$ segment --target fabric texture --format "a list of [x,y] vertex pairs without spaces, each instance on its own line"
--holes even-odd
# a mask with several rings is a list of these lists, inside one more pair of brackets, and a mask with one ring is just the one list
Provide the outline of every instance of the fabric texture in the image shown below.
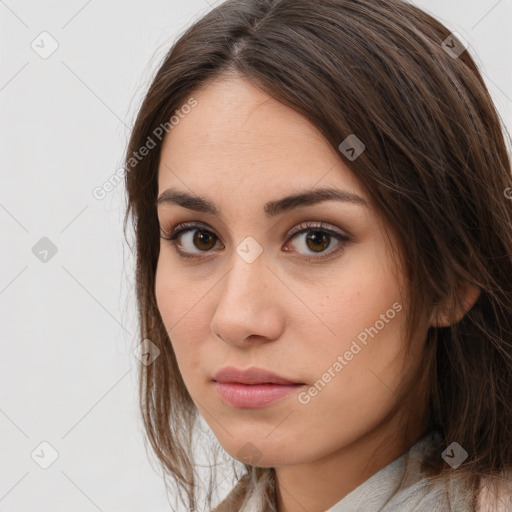
[[[387,465],[351,492],[326,512],[447,512],[451,511],[462,512],[473,512],[470,493],[452,478],[448,483],[448,487],[437,485],[432,485],[421,471],[421,462],[426,451],[440,444],[440,436],[437,432],[433,431],[426,434],[419,440],[405,453]],[[409,477],[399,485],[405,470],[409,471]]]
[[[456,477],[456,472],[446,481],[446,485],[431,482],[421,469],[421,463],[426,453],[431,450],[438,450],[443,446],[441,435],[432,430],[419,439],[408,451],[391,462],[368,479],[324,512],[474,512],[471,492]],[[497,495],[499,499],[496,507],[491,507],[493,494],[489,494],[485,481],[481,487],[481,491],[476,504],[476,512],[512,512],[512,473],[505,473],[506,480],[499,485]],[[243,479],[213,512],[265,512],[261,500],[261,493],[255,492],[246,497],[240,492],[241,484],[247,482],[247,477]],[[403,474],[407,469],[408,477],[402,481]]]

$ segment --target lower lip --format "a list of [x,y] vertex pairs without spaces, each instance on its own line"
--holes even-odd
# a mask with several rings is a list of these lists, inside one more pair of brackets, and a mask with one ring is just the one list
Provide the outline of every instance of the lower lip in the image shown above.
[[224,383],[213,381],[219,393],[230,405],[240,408],[259,408],[264,407],[278,400],[283,398],[297,390],[298,388],[303,386],[303,384],[282,385],[278,384],[261,384],[247,385],[239,383]]

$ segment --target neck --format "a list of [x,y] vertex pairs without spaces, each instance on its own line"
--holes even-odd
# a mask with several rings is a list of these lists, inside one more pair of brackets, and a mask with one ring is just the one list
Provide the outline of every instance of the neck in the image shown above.
[[339,449],[321,458],[308,463],[284,467],[276,467],[276,482],[278,512],[323,512],[331,507],[381,469],[407,451],[425,432],[424,423],[419,421],[413,426],[404,427],[403,415],[397,413],[387,421],[380,424],[374,429]]

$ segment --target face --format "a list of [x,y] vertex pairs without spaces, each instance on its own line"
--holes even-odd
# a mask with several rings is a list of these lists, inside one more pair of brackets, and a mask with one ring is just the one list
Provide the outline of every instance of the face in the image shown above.
[[[213,81],[193,95],[198,104],[168,133],[162,149],[158,178],[158,216],[163,238],[178,233],[174,240],[161,239],[155,289],[158,307],[175,352],[182,377],[195,404],[225,450],[234,457],[261,466],[291,465],[311,461],[343,448],[378,427],[403,398],[401,384],[417,375],[423,346],[418,342],[406,359],[403,351],[407,302],[400,292],[401,275],[396,272],[393,253],[394,242],[360,182],[354,177],[343,158],[302,115],[276,101],[244,79],[232,78]],[[228,365],[244,370],[255,367],[268,370],[298,385],[291,386],[220,385],[213,381],[218,371]],[[313,193],[323,188],[338,191],[337,197],[325,195],[278,202],[288,196]],[[247,397],[233,404],[219,390]],[[187,194],[197,201],[183,201]]]

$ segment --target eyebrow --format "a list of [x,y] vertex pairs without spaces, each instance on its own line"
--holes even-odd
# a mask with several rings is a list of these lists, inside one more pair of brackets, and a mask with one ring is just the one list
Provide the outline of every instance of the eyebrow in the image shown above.
[[[291,210],[301,207],[313,205],[326,201],[331,200],[341,201],[366,206],[369,204],[361,197],[353,193],[339,189],[333,188],[319,188],[291,194],[280,199],[271,201],[265,204],[264,209],[266,216],[270,218]],[[177,190],[169,188],[162,192],[156,201],[156,205],[165,204],[176,204],[184,208],[195,211],[217,215],[219,215],[219,211],[215,205],[210,201],[202,197]]]

